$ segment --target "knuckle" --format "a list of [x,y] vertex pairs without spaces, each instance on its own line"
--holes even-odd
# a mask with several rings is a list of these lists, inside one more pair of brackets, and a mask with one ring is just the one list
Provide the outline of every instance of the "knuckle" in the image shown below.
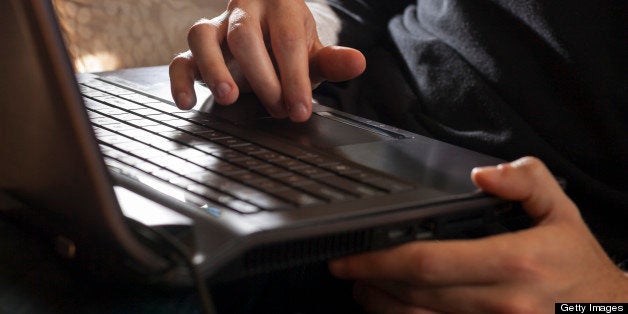
[[189,65],[190,61],[191,61],[192,55],[190,51],[188,49],[188,51],[180,53],[174,56],[169,65],[169,68],[171,71],[178,68]]
[[240,8],[236,8],[231,10],[228,18],[229,26],[229,30],[238,29],[244,29],[248,28],[248,26],[252,24],[253,18],[249,12],[244,9]]
[[414,265],[411,265],[411,270],[409,274],[413,282],[418,283],[424,283],[428,284],[434,281],[434,275],[438,273],[438,262],[428,254],[423,254],[419,252],[415,252],[413,255]]
[[512,278],[516,278],[528,281],[529,280],[541,280],[543,264],[540,261],[533,253],[529,253],[525,254],[521,254],[504,259],[502,266],[505,273],[509,274]]
[[190,59],[191,55],[189,51],[187,51],[178,54],[173,57],[171,64],[174,63],[184,63],[188,61]]
[[241,22],[231,23],[226,37],[227,43],[232,50],[240,48],[240,47],[248,45],[253,34],[251,28],[250,23],[243,21],[239,21]]
[[227,10],[231,11],[235,9],[240,8],[246,3],[246,0],[230,0],[227,4]]
[[514,167],[520,169],[528,174],[537,174],[544,169],[545,166],[541,160],[535,157],[529,156],[520,159],[514,162]]
[[509,163],[500,165],[498,166],[506,177],[517,177],[524,180],[532,185],[533,185],[539,182],[543,182],[548,173],[548,171],[544,163],[540,159],[533,157],[527,156],[529,157],[524,157]]
[[188,41],[191,41],[203,36],[211,36],[216,33],[216,26],[208,20],[203,18],[198,21],[192,25],[188,31]]

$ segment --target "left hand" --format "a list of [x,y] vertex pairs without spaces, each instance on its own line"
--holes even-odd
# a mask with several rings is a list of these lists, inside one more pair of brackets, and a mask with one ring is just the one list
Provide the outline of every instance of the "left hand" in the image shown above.
[[370,312],[385,313],[479,312],[554,313],[554,302],[628,302],[628,277],[613,264],[584,223],[575,204],[568,198],[542,163],[534,158],[527,157],[508,164],[477,169],[472,172],[473,181],[483,190],[506,199],[521,201],[528,214],[536,220],[535,226],[526,230],[474,240],[427,241],[410,243],[392,249],[353,256],[330,262],[330,270],[338,277],[357,280],[354,291],[356,300]]

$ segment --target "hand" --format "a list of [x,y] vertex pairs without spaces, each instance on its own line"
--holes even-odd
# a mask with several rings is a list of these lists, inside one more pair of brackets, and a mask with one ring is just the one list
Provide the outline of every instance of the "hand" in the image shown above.
[[196,101],[193,86],[194,79],[202,79],[212,92],[217,103],[227,105],[236,101],[240,92],[253,91],[272,116],[282,118],[289,116],[291,120],[299,122],[307,120],[311,114],[312,98],[312,89],[324,80],[343,81],[356,77],[365,70],[365,57],[357,50],[335,46],[324,47],[319,40],[313,16],[302,0],[230,0],[226,12],[211,20],[203,19],[192,26],[188,34],[188,42],[190,50],[174,58],[170,66],[172,93],[178,108],[192,108]]
[[575,204],[567,197],[542,163],[535,158],[527,157],[508,164],[476,169],[472,173],[472,179],[481,189],[506,199],[521,201],[526,211],[536,222],[535,226],[526,230],[474,240],[428,241],[411,243],[391,249],[344,258],[330,263],[330,270],[338,277],[357,280],[354,292],[356,298],[368,311],[393,313],[470,312],[515,312],[529,313],[554,312],[554,302],[628,302],[628,277],[612,263],[584,223]]

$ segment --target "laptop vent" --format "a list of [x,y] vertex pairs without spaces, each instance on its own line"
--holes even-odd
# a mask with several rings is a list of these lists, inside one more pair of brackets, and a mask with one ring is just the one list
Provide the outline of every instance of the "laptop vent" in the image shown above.
[[372,230],[358,230],[356,231],[315,238],[280,243],[265,246],[251,251],[244,256],[244,270],[249,275],[258,274],[322,261],[348,254],[360,252],[370,249],[372,242]]

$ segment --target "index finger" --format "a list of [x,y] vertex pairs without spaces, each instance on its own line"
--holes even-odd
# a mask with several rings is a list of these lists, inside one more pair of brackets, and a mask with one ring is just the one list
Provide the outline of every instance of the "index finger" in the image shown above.
[[437,242],[433,241],[415,242],[386,250],[366,253],[347,257],[330,262],[330,269],[333,274],[341,278],[365,280],[388,280],[405,282],[417,285],[439,286],[484,284],[496,282],[500,278],[508,275],[508,270],[501,266],[500,258],[495,258],[495,252],[503,248],[505,241],[496,237],[479,240]]

